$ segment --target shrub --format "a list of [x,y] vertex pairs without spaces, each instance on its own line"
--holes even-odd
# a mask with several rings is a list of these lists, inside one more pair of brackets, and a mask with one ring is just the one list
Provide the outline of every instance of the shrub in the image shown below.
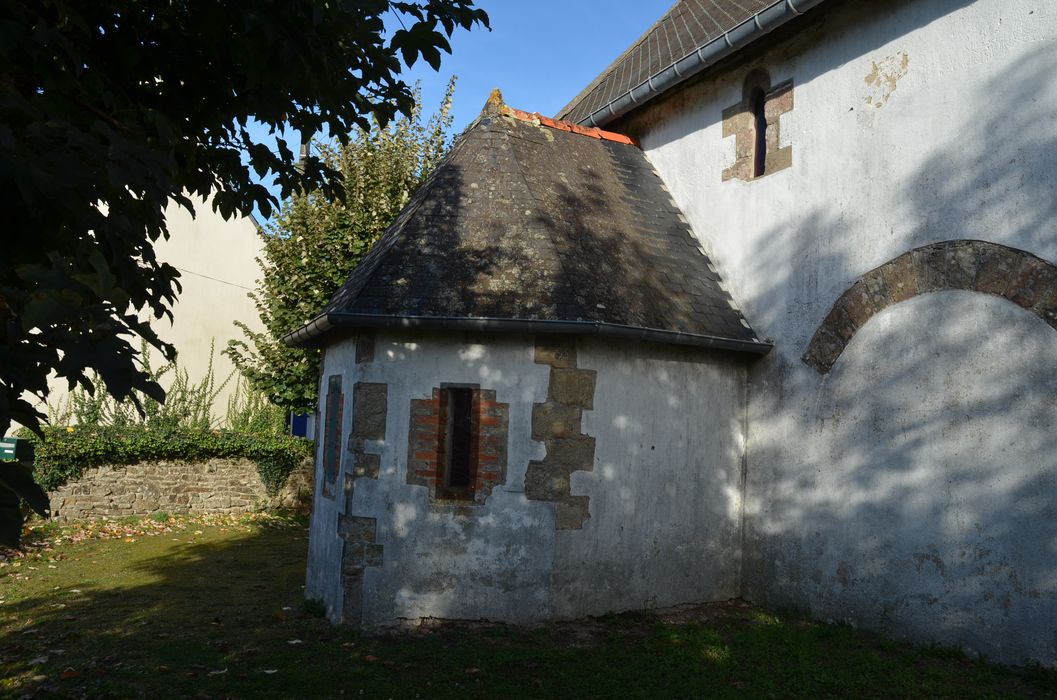
[[113,426],[93,426],[45,427],[43,440],[32,436],[35,446],[34,475],[37,482],[50,492],[68,481],[79,478],[86,469],[107,465],[126,465],[146,461],[199,461],[214,458],[245,458],[254,462],[268,493],[273,495],[281,489],[290,474],[313,450],[312,442],[302,438],[281,434],[253,434],[228,430],[207,430],[191,428],[174,428],[154,429],[145,425]]

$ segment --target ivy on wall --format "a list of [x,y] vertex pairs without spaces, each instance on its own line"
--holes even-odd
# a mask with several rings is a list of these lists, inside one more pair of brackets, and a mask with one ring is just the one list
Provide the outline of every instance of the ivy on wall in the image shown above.
[[105,465],[114,466],[161,460],[191,462],[219,458],[244,458],[254,462],[269,494],[274,496],[302,461],[313,454],[313,443],[302,438],[279,434],[252,434],[227,430],[210,430],[183,428],[153,429],[148,426],[78,426],[44,428],[43,439],[35,436],[31,438],[35,444],[34,477],[45,490],[52,491],[68,481],[77,479],[88,469]]

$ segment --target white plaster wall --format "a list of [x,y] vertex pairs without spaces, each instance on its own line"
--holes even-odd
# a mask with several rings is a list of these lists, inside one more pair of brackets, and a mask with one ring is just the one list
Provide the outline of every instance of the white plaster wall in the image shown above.
[[[165,210],[170,237],[155,244],[157,257],[179,269],[182,289],[172,307],[173,321],[146,317],[161,339],[174,345],[178,350],[177,365],[186,371],[191,382],[198,385],[205,377],[211,362],[218,391],[213,406],[213,416],[219,420],[224,419],[228,402],[240,378],[232,362],[222,353],[231,339],[245,337],[233,323],[240,320],[255,329],[262,328],[258,312],[248,295],[255,287],[262,273],[256,258],[262,254],[263,245],[253,220],[239,216],[227,221],[204,200],[193,198],[196,211],[195,217],[172,202]],[[67,383],[53,377],[49,382],[48,405],[58,408],[68,400]],[[151,362],[156,368],[165,362],[159,353],[151,351]],[[171,373],[161,383],[166,387],[172,379]],[[133,339],[134,346],[139,349],[137,340]]]
[[[590,496],[590,516],[582,530],[555,530],[555,505],[524,498],[524,480],[529,461],[544,457],[544,445],[531,440],[531,404],[546,401],[550,367],[535,363],[532,337],[378,334],[373,363],[355,364],[355,338],[328,347],[322,376],[341,373],[346,400],[343,431],[346,442],[351,429],[353,385],[358,381],[388,383],[386,441],[367,445],[381,450],[380,479],[359,478],[355,482],[350,515],[377,518],[377,542],[384,546],[383,566],[364,570],[363,623],[371,626],[391,624],[400,618],[487,618],[521,623],[694,601],[724,599],[738,594],[739,493],[744,409],[744,368],[723,357],[647,345],[582,342],[577,367],[597,370],[594,410],[584,412],[583,431],[597,438],[594,471],[573,473],[572,494]],[[497,401],[510,404],[507,482],[496,487],[483,506],[431,505],[426,488],[406,484],[410,400],[427,397],[443,382],[475,383],[497,392]],[[338,517],[344,506],[340,492],[335,500],[320,496],[321,477],[317,466],[306,595],[325,601],[330,619],[341,619],[342,603]],[[350,463],[345,449],[338,490]]]
[[[485,342],[471,336],[420,334],[416,336],[378,333],[373,363],[355,364],[355,339],[327,348],[324,377],[341,372],[346,399],[343,433],[346,442],[351,428],[353,384],[358,381],[388,383],[386,442],[368,442],[368,449],[381,447],[380,479],[359,478],[355,481],[351,515],[377,518],[377,542],[385,546],[383,567],[365,569],[363,593],[364,624],[388,625],[400,618],[486,618],[522,622],[541,619],[549,614],[548,585],[554,549],[554,505],[524,498],[524,476],[529,460],[543,456],[542,446],[530,440],[531,403],[545,401],[550,367],[533,363],[533,340],[525,337],[492,338]],[[507,482],[495,487],[484,506],[458,508],[430,504],[426,487],[406,484],[410,400],[428,397],[442,382],[473,383],[496,391],[496,401],[510,404]],[[343,507],[340,492],[336,502],[317,496],[312,517],[307,595],[326,600],[332,619],[341,618],[340,541],[337,535],[337,514]],[[348,466],[349,451],[344,450],[339,490]]]
[[239,216],[226,220],[205,201],[195,199],[196,217],[172,203],[165,211],[171,238],[156,245],[158,258],[180,269],[182,290],[173,309],[173,324],[165,320],[152,322],[161,338],[178,348],[178,365],[187,371],[192,381],[201,381],[209,367],[211,342],[215,348],[212,358],[213,371],[218,383],[231,378],[214,403],[214,414],[222,418],[239,376],[230,360],[222,353],[230,340],[244,338],[243,332],[234,326],[235,321],[243,322],[253,329],[261,329],[258,311],[248,295],[257,285],[262,270],[256,259],[263,253],[263,244],[255,224],[250,218]]
[[582,530],[558,531],[554,571],[554,611],[561,617],[672,605],[687,602],[724,600],[739,594],[741,514],[740,484],[743,447],[745,368],[729,356],[646,344],[588,341],[581,343],[577,367],[597,370],[594,410],[584,412],[583,432],[597,438],[594,471],[572,473],[572,494],[590,496],[590,516]]
[[[338,535],[338,516],[346,510],[342,490],[348,457],[347,442],[352,422],[351,399],[355,382],[360,380],[359,366],[355,361],[355,338],[326,347],[323,356],[319,392],[318,422],[315,426],[315,457],[313,481],[313,495],[306,576],[305,595],[307,599],[320,601],[325,605],[328,618],[335,622],[341,621],[343,600],[341,574],[342,541]],[[322,459],[328,415],[326,398],[329,378],[334,375],[342,376],[342,391],[346,399],[343,407],[341,433],[342,441],[342,462],[329,497],[323,494],[324,478]]]
[[[821,616],[867,624],[917,639],[956,644],[1008,662],[1057,659],[1057,593],[1054,589],[1055,425],[1055,334],[1048,326],[1006,301],[969,294],[937,293],[890,308],[866,324],[825,380],[798,359],[836,298],[862,274],[913,247],[958,237],[991,240],[1057,261],[1057,108],[1057,5],[1035,0],[923,0],[885,3],[831,0],[800,35],[689,89],[672,102],[647,109],[636,124],[644,147],[720,268],[736,300],[759,332],[775,340],[775,351],[750,369],[746,584],[757,599],[809,608]],[[733,161],[733,139],[722,138],[721,111],[740,100],[742,79],[753,66],[767,68],[774,82],[794,80],[795,108],[782,117],[782,140],[793,147],[793,167],[753,182],[721,182],[721,172]]]

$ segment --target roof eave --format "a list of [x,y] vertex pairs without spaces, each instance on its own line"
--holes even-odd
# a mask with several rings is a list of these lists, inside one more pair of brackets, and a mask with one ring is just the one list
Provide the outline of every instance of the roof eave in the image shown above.
[[[825,0],[779,0],[771,5],[724,33],[651,75],[643,82],[618,96],[605,105],[578,121],[582,125],[590,127],[602,127],[698,74],[707,68],[748,46],[767,34],[818,5]],[[560,114],[565,114],[572,110],[567,107]]]
[[545,334],[592,335],[736,352],[763,356],[773,348],[773,343],[756,340],[750,341],[679,331],[656,329],[595,321],[568,321],[524,319],[406,316],[339,313],[323,313],[281,339],[284,344],[292,346],[320,345],[325,335],[336,329],[371,328],[402,328],[406,329]]

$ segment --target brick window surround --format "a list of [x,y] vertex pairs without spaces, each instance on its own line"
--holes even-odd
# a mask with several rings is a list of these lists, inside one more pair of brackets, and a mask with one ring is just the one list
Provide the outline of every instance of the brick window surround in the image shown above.
[[[443,384],[432,389],[430,398],[411,400],[410,414],[407,483],[428,487],[431,499],[438,501],[449,501],[467,504],[483,504],[495,486],[504,482],[506,477],[509,404],[496,402],[496,391],[465,384]],[[449,399],[452,395],[449,389],[471,389],[469,487],[448,486],[445,470],[449,447]]]

